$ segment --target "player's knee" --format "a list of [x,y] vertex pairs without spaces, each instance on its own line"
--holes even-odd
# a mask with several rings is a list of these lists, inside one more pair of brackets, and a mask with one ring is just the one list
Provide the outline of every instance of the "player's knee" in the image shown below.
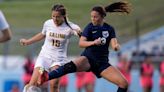
[[76,66],[72,61],[70,62],[65,64],[64,67],[64,72],[67,73],[72,73],[76,71]]

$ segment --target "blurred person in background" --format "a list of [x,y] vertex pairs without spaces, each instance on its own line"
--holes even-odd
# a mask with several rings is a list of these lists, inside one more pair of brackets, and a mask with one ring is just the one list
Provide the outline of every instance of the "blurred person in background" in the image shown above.
[[91,72],[85,72],[83,82],[84,80],[84,86],[85,92],[94,92],[95,83],[96,79],[94,74]]
[[[31,80],[30,80],[29,84],[24,87],[24,91],[26,92],[27,89],[31,86],[37,86],[37,82],[40,72],[39,74],[39,70],[40,68],[45,69],[50,72],[54,70],[60,66],[63,65],[68,62],[67,59],[67,49],[70,37],[73,35],[79,36],[80,34],[80,30],[81,30],[79,26],[67,20],[67,16],[66,9],[63,5],[59,4],[57,4],[52,7],[52,13],[51,17],[52,19],[47,20],[44,24],[42,31],[43,32],[40,32],[31,38],[27,39],[20,39],[20,44],[24,46],[32,44],[41,40],[45,39],[45,41],[43,45],[39,55],[36,61],[34,69]],[[50,81],[50,92],[59,92],[59,78],[58,78]]]
[[65,64],[66,65],[61,66],[55,70],[49,73],[43,70],[41,73],[41,75],[38,80],[38,84],[41,84],[45,82],[46,81],[51,80],[55,78],[58,78],[66,74],[76,72],[89,71],[89,70],[93,72],[98,78],[101,78],[102,77],[108,81],[113,83],[117,85],[119,87],[118,88],[117,92],[127,92],[128,84],[127,80],[122,75],[117,68],[113,67],[108,61],[110,60],[108,59],[109,53],[109,45],[111,44],[112,49],[116,51],[120,50],[120,46],[118,42],[116,37],[114,28],[110,25],[106,23],[104,19],[108,12],[112,13],[113,12],[129,13],[131,11],[127,2],[123,2],[119,1],[121,2],[116,2],[112,4],[105,7],[100,6],[96,6],[92,8],[91,13],[91,21],[85,28],[83,32],[81,38],[80,36],[79,46],[85,49],[81,55],[81,56],[75,59],[75,60]]
[[140,71],[140,79],[141,85],[143,89],[144,92],[151,92],[153,85],[153,79],[152,79],[154,71],[154,67],[152,63],[152,61],[150,57],[151,56],[146,56],[143,62],[142,63]]
[[68,77],[69,76],[65,75],[61,77],[60,80],[60,92],[67,92],[68,81]]
[[5,17],[0,9],[0,43],[5,42],[11,39],[11,29],[10,31],[9,25],[5,18]]
[[120,56],[119,61],[117,66],[120,71],[125,77],[127,80],[130,86],[131,82],[131,75],[130,70],[131,72],[132,65],[130,61],[128,61],[126,56]]
[[34,64],[32,58],[31,59],[30,55],[27,55],[25,59],[26,59],[25,62],[24,67],[23,65],[24,72],[23,77],[24,85],[28,84],[29,83],[32,76],[33,71],[34,67]]
[[160,88],[160,92],[164,92],[164,62],[163,60],[160,64],[159,70],[160,74],[160,78],[159,82]]
[[13,84],[10,92],[21,92],[19,86],[17,84]]
[[85,91],[86,92],[94,92],[95,81],[95,77],[93,73],[91,72],[77,72],[76,75],[76,87],[78,91],[78,92],[82,92],[83,88]]
[[78,72],[75,74],[76,78],[75,82],[76,86],[77,92],[82,92],[83,87],[84,85],[83,86],[84,82],[83,84],[83,79],[85,75],[85,72]]

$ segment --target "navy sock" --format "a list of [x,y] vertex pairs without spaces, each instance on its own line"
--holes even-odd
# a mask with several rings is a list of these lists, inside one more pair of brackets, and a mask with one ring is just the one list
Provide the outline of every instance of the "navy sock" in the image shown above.
[[55,70],[54,70],[49,73],[49,80],[56,78],[58,78],[66,74],[76,72],[76,66],[71,60],[71,62],[64,64],[66,65],[61,66]]
[[118,92],[127,92],[127,88],[121,88],[119,87],[117,91]]

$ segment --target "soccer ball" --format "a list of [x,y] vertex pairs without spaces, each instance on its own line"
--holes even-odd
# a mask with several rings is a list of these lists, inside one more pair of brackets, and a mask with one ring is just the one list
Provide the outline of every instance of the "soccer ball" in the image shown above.
[[30,86],[27,90],[27,86],[25,86],[23,92],[42,92],[40,88],[36,86]]
[[39,87],[35,86],[30,86],[27,90],[27,92],[41,92],[41,89]]

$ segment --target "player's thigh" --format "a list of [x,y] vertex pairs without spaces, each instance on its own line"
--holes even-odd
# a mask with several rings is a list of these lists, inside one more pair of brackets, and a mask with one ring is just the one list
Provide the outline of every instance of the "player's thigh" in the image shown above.
[[119,70],[112,66],[109,66],[108,68],[103,71],[102,71],[100,75],[105,79],[117,85],[122,87],[126,87],[128,84],[127,85],[127,80],[125,78],[120,72]]
[[35,67],[37,68],[34,68],[33,72],[29,85],[37,85],[37,80],[39,76],[40,73],[39,72],[40,67]]
[[81,56],[77,58],[73,61],[77,68],[77,70],[78,72],[85,71],[89,70],[90,66],[89,62],[87,58],[88,57],[82,56]]

